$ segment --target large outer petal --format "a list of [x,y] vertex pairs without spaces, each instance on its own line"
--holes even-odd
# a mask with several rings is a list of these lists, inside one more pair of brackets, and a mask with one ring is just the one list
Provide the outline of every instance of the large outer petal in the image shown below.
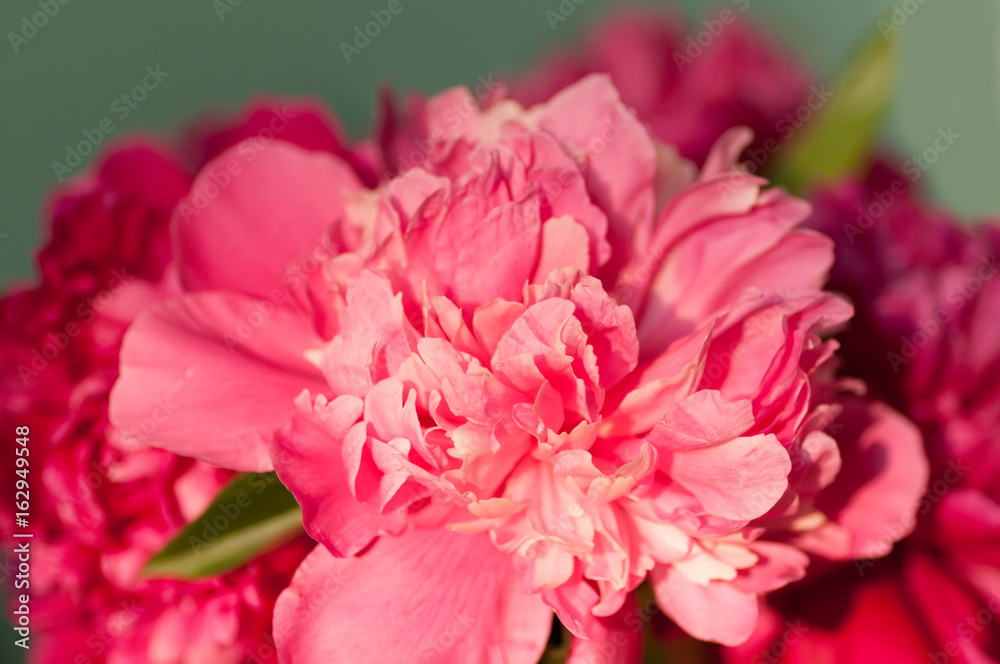
[[344,212],[344,193],[360,189],[361,184],[349,166],[333,155],[307,151],[279,141],[255,151],[244,145],[230,149],[211,161],[198,176],[188,197],[179,204],[172,221],[175,251],[184,285],[191,290],[226,289],[265,297],[282,284],[283,271],[294,258],[320,247],[322,235]]
[[276,604],[274,630],[281,660],[298,664],[326,664],[368,662],[432,662],[436,664],[534,664],[542,654],[551,625],[551,612],[537,595],[524,594],[508,555],[499,551],[485,535],[466,535],[415,528],[400,536],[380,539],[361,557],[339,560],[320,545],[310,554]]
[[[272,468],[266,449],[275,430],[289,420],[295,411],[294,399],[304,388],[320,394],[327,388],[318,370],[303,358],[303,351],[323,344],[304,317],[289,309],[236,294],[204,293],[179,297],[154,306],[141,315],[126,334],[121,353],[120,376],[110,396],[110,420],[132,438],[219,466],[246,471],[263,471]],[[261,324],[253,328],[260,315]]]

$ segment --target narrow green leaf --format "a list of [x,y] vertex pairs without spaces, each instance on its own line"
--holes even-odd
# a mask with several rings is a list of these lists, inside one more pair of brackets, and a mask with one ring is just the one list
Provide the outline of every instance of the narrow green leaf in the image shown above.
[[229,571],[286,542],[303,532],[301,511],[294,498],[273,472],[244,474],[234,478],[220,493],[202,515],[186,527],[159,553],[148,562],[142,571],[145,576],[196,579]]
[[865,166],[871,145],[876,137],[880,121],[893,95],[897,69],[897,49],[894,37],[875,32],[836,79],[829,87],[832,96],[820,107],[815,115],[778,155],[773,179],[795,193],[813,186],[858,172]]

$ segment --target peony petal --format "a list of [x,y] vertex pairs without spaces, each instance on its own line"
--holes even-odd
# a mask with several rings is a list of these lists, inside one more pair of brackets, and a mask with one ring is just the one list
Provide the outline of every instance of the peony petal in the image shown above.
[[734,646],[746,641],[754,631],[758,615],[758,600],[756,595],[739,590],[726,582],[713,581],[706,585],[699,585],[688,580],[670,566],[657,566],[650,574],[656,600],[661,609],[688,633],[699,639]]
[[[621,101],[608,75],[589,75],[557,94],[549,101],[537,109],[540,128],[584,155],[588,161],[585,176],[591,195],[607,214],[609,219],[608,239],[614,247],[628,247],[636,230],[650,225],[654,211],[654,181],[656,169],[656,155],[653,141],[645,128]],[[612,256],[611,265],[619,268],[629,256]]]
[[787,477],[791,469],[791,462],[787,452],[775,436],[768,434],[738,438],[721,445],[663,455],[669,459],[670,476],[696,496],[704,508],[714,515],[733,520],[749,520],[763,515],[781,498],[788,486]]
[[473,664],[534,663],[544,651],[551,624],[551,612],[537,595],[525,595],[508,555],[499,551],[485,535],[462,535],[439,530],[412,529],[401,536],[380,539],[362,557],[338,559],[319,546],[305,560],[275,606],[274,630],[280,659],[298,664],[325,664],[367,662],[433,662],[437,664]]
[[884,404],[855,397],[844,399],[845,410],[834,423],[841,428],[837,434],[842,458],[841,471],[834,482],[822,493],[818,507],[854,534],[854,543],[851,557],[875,558],[890,553],[893,543],[909,534],[916,525],[916,512],[927,485],[929,474],[929,465],[924,453],[922,436],[914,424]]
[[363,412],[363,401],[351,395],[341,396],[328,403],[321,395],[312,403],[307,392],[297,399],[299,409],[291,424],[277,432],[271,447],[271,456],[279,478],[295,496],[303,511],[303,522],[308,533],[337,556],[353,556],[366,547],[375,537],[386,532],[399,533],[405,524],[402,514],[380,515],[378,504],[366,504],[358,501],[350,490],[350,479],[342,457],[344,438]]
[[179,297],[152,307],[140,316],[127,333],[122,347],[120,376],[111,394],[110,420],[129,437],[219,466],[246,471],[263,471],[272,469],[266,450],[274,431],[295,414],[294,398],[305,388],[321,394],[327,387],[317,369],[303,358],[302,351],[322,344],[304,317],[287,308],[236,294],[206,293]]
[[590,615],[586,621],[588,639],[574,638],[566,664],[641,664],[643,652],[642,639],[642,629],[643,621],[633,601],[611,616],[600,618]]
[[191,290],[227,289],[268,298],[274,289],[281,287],[284,269],[296,257],[322,246],[323,232],[342,216],[344,209],[344,193],[360,189],[361,185],[353,171],[337,157],[326,153],[312,152],[279,141],[255,151],[242,146],[230,149],[211,161],[199,174],[188,197],[177,206],[172,223],[175,250],[184,285]]

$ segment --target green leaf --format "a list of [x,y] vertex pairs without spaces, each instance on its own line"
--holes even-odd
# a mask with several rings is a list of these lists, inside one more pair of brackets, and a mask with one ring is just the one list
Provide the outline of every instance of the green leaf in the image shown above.
[[881,120],[893,95],[897,69],[897,49],[894,37],[874,33],[829,88],[832,95],[813,117],[778,155],[773,179],[794,192],[800,192],[813,186],[859,172],[866,165],[870,146],[874,141]]
[[227,484],[202,515],[186,527],[159,553],[147,562],[143,570],[145,577],[165,577],[191,580],[219,574],[238,567],[266,552],[292,539],[303,532],[301,511],[291,493],[281,483],[274,472],[239,475]]

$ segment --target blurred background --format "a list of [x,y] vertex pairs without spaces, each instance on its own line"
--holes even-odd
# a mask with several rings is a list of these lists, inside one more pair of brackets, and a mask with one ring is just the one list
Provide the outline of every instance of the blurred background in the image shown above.
[[[115,128],[102,144],[139,130],[165,134],[206,109],[234,110],[257,92],[318,95],[334,108],[353,137],[370,130],[378,87],[389,82],[400,93],[414,88],[433,93],[457,84],[476,85],[478,79],[519,71],[558,45],[567,46],[611,8],[624,4],[607,0],[508,0],[488,3],[453,0],[401,0],[404,10],[347,63],[340,43],[353,41],[355,28],[372,19],[368,12],[387,8],[387,0],[282,3],[247,0],[199,0],[195,2],[40,0],[56,14],[35,30],[24,26],[40,9],[39,0],[5,0],[0,6],[0,113],[0,202],[0,283],[31,278],[34,248],[39,242],[40,207],[47,191],[58,182],[52,162],[65,162],[68,148],[111,117]],[[724,7],[738,6],[825,79],[835,75],[863,40],[879,30],[879,22],[904,4],[911,10],[897,32],[901,58],[897,89],[884,124],[883,140],[904,158],[931,145],[939,129],[949,127],[961,137],[927,172],[925,181],[936,200],[968,219],[1000,213],[1000,187],[987,184],[1000,167],[1000,4],[997,0],[843,0],[833,3],[792,0],[743,0],[708,4],[694,0],[643,3],[682,13],[692,28]],[[161,72],[161,81],[134,109],[111,105],[147,75],[147,67]],[[5,626],[0,647],[0,662],[20,662],[22,652],[12,646],[14,636]],[[552,25],[545,11],[557,11],[560,3],[575,8],[565,21]],[[71,172],[83,172],[93,154]]]

